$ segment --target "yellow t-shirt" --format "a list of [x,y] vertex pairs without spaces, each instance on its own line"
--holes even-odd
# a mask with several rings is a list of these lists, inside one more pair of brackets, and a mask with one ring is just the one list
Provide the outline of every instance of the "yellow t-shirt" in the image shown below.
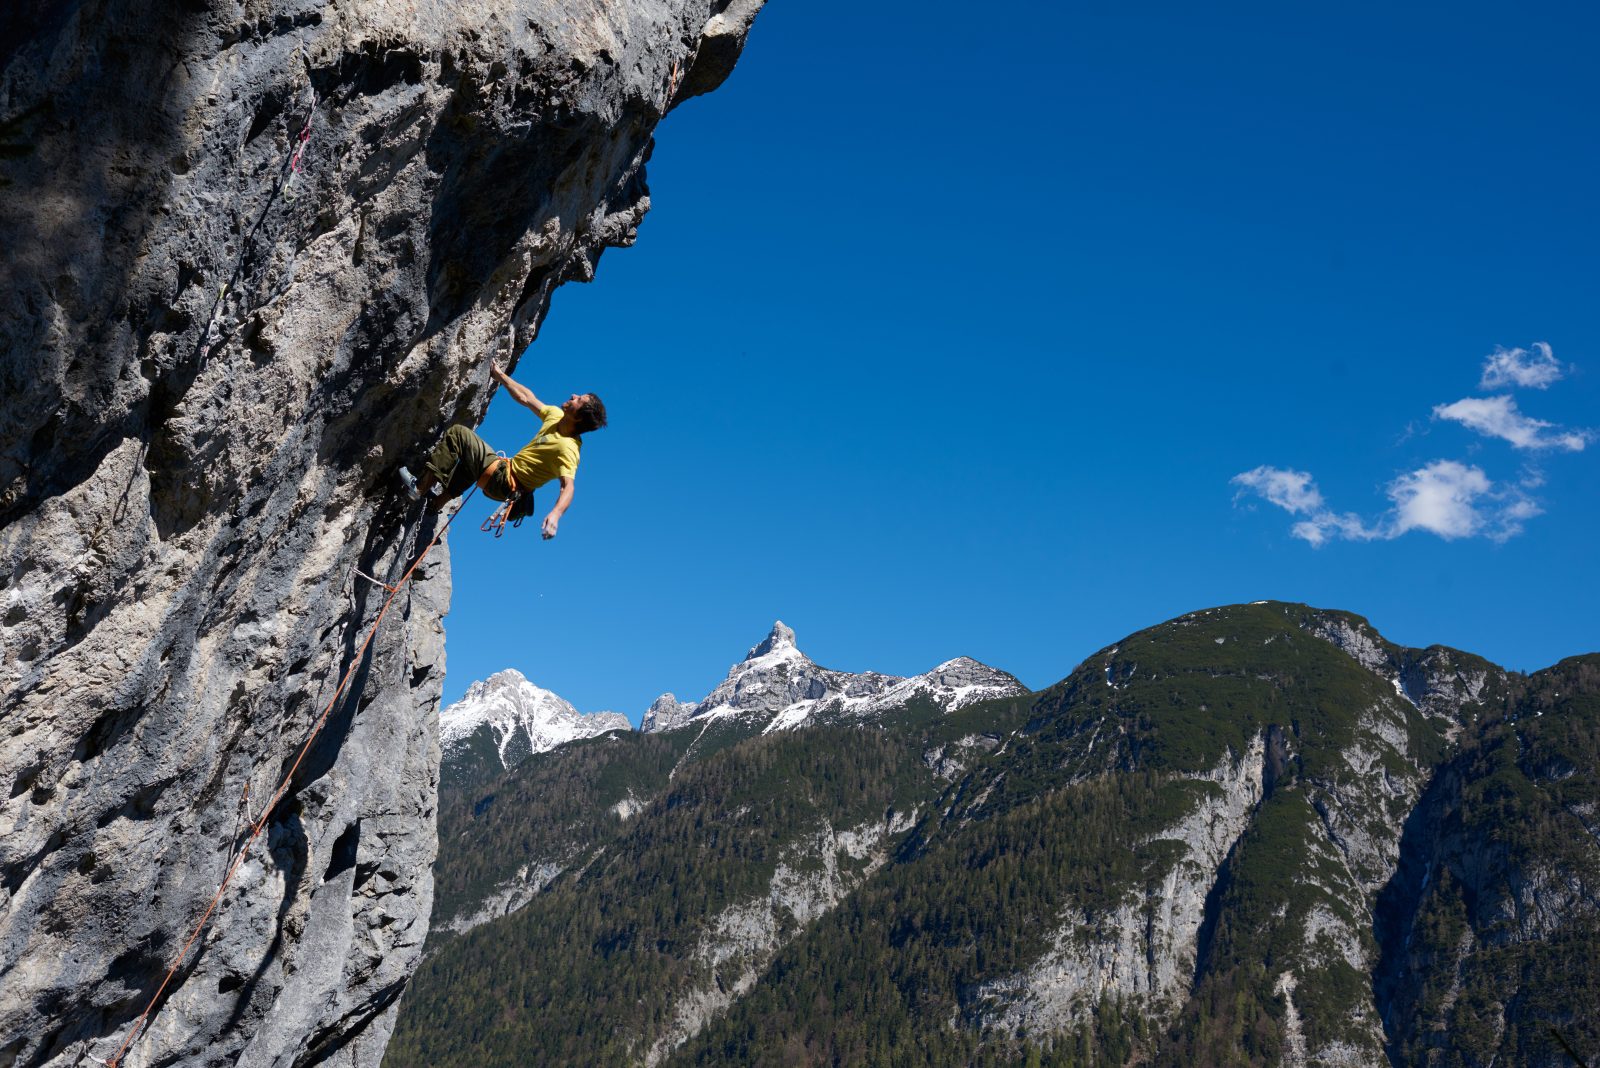
[[562,409],[552,404],[539,409],[542,424],[540,433],[510,460],[510,468],[519,493],[532,490],[557,477],[574,477],[580,458],[580,442],[578,438],[561,433],[554,429],[564,416]]

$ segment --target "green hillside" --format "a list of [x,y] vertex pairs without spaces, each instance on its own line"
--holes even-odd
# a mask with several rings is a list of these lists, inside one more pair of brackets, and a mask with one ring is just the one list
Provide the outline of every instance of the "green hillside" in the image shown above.
[[[565,871],[517,911],[455,937],[439,936],[404,1000],[387,1065],[662,1064],[840,1065],[1059,1064],[1267,1065],[1335,1059],[1406,1064],[1565,1064],[1549,1028],[1600,1050],[1600,939],[1594,887],[1600,886],[1600,657],[1579,658],[1524,679],[1458,650],[1394,647],[1357,616],[1266,602],[1197,612],[1135,634],[1093,656],[1048,691],[943,715],[931,707],[907,707],[876,726],[824,726],[757,736],[735,723],[593,740],[540,755],[441,812],[440,916],[464,912],[532,858],[563,855]],[[626,797],[643,804],[625,820],[612,807]]]

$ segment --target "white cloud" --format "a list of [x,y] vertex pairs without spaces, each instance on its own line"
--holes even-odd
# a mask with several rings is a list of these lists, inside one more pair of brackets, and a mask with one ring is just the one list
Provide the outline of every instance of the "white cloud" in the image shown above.
[[1291,513],[1309,517],[1293,525],[1291,533],[1318,548],[1332,538],[1368,540],[1382,536],[1380,532],[1368,529],[1358,516],[1350,513],[1338,514],[1328,509],[1310,473],[1263,465],[1233,477],[1232,483],[1254,492],[1269,502]]
[[1551,346],[1544,342],[1534,342],[1532,352],[1522,348],[1507,349],[1497,346],[1494,352],[1486,358],[1479,387],[1486,390],[1511,386],[1544,389],[1564,376],[1559,362],[1554,358]]
[[[1354,512],[1334,512],[1308,472],[1263,465],[1236,475],[1229,481],[1239,489],[1234,502],[1251,492],[1296,517],[1290,533],[1317,548],[1335,540],[1360,541],[1392,540],[1412,531],[1428,532],[1446,540],[1481,537],[1501,542],[1522,532],[1524,523],[1545,511],[1531,493],[1544,484],[1543,474],[1534,467],[1524,467],[1520,480],[1496,484],[1479,467],[1453,460],[1439,459],[1394,478],[1383,488],[1391,507],[1370,522]],[[1525,452],[1557,450],[1580,452],[1598,438],[1595,429],[1567,429],[1522,413],[1509,392],[1433,406],[1432,419],[1453,421],[1484,436],[1500,439]],[[1563,377],[1566,369],[1557,361],[1548,342],[1534,342],[1530,349],[1497,347],[1484,361],[1480,383],[1482,389],[1517,388],[1545,389]],[[1409,424],[1401,441],[1411,437],[1416,429]]]
[[1233,477],[1232,482],[1251,490],[1290,513],[1307,516],[1292,526],[1291,534],[1318,548],[1333,540],[1367,541],[1395,539],[1413,530],[1427,531],[1447,540],[1479,536],[1501,541],[1521,532],[1523,521],[1543,513],[1541,506],[1524,492],[1534,482],[1512,487],[1496,486],[1480,468],[1448,460],[1439,460],[1393,479],[1385,489],[1393,507],[1371,525],[1354,513],[1339,513],[1327,508],[1310,474],[1263,466]]
[[1416,529],[1426,530],[1448,539],[1473,536],[1483,530],[1487,521],[1476,505],[1477,500],[1489,494],[1494,486],[1481,469],[1442,459],[1390,482],[1387,492],[1395,508],[1391,537]]
[[1313,511],[1323,508],[1323,500],[1309,473],[1263,465],[1233,477],[1231,483],[1253,490],[1270,502],[1293,513]]
[[1309,519],[1296,523],[1291,529],[1291,534],[1309,542],[1314,547],[1320,547],[1332,538],[1362,541],[1379,539],[1387,536],[1383,531],[1367,527],[1359,517],[1352,513],[1337,514],[1330,511],[1321,511]]
[[1518,410],[1515,400],[1509,394],[1484,398],[1465,398],[1451,404],[1434,406],[1433,413],[1435,418],[1455,421],[1481,434],[1502,439],[1521,449],[1543,449],[1558,448],[1574,451],[1583,451],[1589,439],[1588,432],[1569,432],[1545,433],[1557,428],[1553,424],[1526,416]]

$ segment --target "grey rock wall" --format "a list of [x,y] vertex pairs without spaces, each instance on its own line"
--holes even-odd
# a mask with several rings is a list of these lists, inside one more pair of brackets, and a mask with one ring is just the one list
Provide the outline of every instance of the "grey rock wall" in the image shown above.
[[393,490],[394,468],[453,421],[477,422],[488,402],[486,361],[507,338],[532,341],[557,284],[590,279],[603,249],[631,243],[649,205],[643,165],[663,112],[726,78],[760,3],[711,0],[448,2],[85,1],[9,4],[0,21],[0,673],[0,1066],[71,1065],[112,1057],[212,896],[251,811],[273,792],[346,669],[355,675],[126,1064],[377,1065],[404,982],[417,962],[430,913],[448,548],[435,550],[363,654],[361,644],[385,592],[354,571],[395,579],[430,533]]

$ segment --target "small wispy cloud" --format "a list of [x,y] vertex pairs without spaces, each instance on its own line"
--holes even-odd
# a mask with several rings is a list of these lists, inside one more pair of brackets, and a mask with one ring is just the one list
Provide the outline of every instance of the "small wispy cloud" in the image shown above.
[[1310,512],[1322,509],[1323,499],[1309,473],[1263,465],[1233,477],[1231,483],[1254,491],[1269,502],[1293,513]]
[[1389,536],[1383,530],[1369,527],[1355,513],[1335,513],[1331,511],[1323,511],[1295,524],[1291,529],[1291,534],[1308,542],[1315,548],[1319,548],[1329,540],[1340,539],[1359,541],[1367,541],[1383,539]]
[[1500,389],[1509,386],[1515,387],[1544,389],[1563,377],[1563,369],[1554,356],[1551,345],[1544,342],[1534,342],[1531,351],[1520,347],[1509,349],[1497,346],[1494,352],[1486,358],[1480,381],[1480,388],[1486,390]]
[[1414,530],[1428,532],[1446,540],[1482,536],[1499,542],[1521,532],[1523,521],[1542,513],[1540,506],[1525,493],[1524,485],[1496,485],[1480,468],[1450,460],[1438,460],[1393,479],[1385,489],[1392,508],[1370,524],[1354,513],[1329,510],[1310,473],[1262,466],[1235,476],[1231,482],[1294,514],[1306,516],[1291,527],[1291,534],[1318,548],[1332,540],[1370,541],[1392,540]]
[[1514,399],[1507,394],[1483,398],[1465,398],[1451,404],[1434,406],[1433,418],[1455,421],[1481,434],[1501,439],[1520,449],[1564,449],[1570,451],[1582,451],[1591,437],[1587,431],[1561,431],[1554,424],[1529,417],[1520,412]]

